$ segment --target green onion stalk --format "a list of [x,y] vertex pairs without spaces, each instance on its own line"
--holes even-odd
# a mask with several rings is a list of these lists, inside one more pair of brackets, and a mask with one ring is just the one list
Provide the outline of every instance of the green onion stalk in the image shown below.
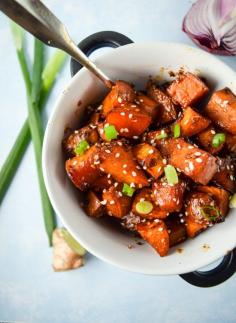
[[34,48],[34,62],[32,70],[32,82],[30,75],[24,48],[24,44],[25,36],[23,31],[20,27],[13,23],[11,24],[12,32],[18,58],[26,88],[28,108],[28,120],[26,120],[9,154],[0,171],[0,204],[3,199],[6,192],[13,178],[30,140],[30,134],[33,140],[39,183],[44,216],[45,227],[48,235],[50,246],[51,242],[52,232],[56,225],[54,213],[47,194],[43,178],[41,161],[42,155],[43,129],[40,116],[40,111],[45,105],[48,97],[54,84],[57,75],[63,66],[65,61],[66,55],[58,49],[43,69],[44,61],[44,46],[40,41],[35,39]]

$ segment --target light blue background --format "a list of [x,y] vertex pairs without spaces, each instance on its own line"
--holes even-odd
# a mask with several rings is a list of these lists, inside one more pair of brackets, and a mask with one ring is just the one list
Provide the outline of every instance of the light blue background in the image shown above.
[[[141,323],[145,322],[208,323],[223,323],[236,322],[235,294],[236,288],[236,275],[222,285],[209,289],[201,289],[189,285],[177,276],[165,277],[146,276],[125,272],[111,266],[90,255],[87,258],[86,266],[78,270],[62,273],[53,273],[51,266],[51,251],[48,247],[43,225],[33,151],[31,144],[28,150],[6,197],[0,208],[0,320],[8,320],[21,322],[64,323],[76,322],[83,323]],[[162,40],[192,43],[181,30],[181,21],[193,1],[181,0],[67,0],[48,0],[44,2],[66,23],[74,39],[79,41],[89,34],[103,30],[115,30],[125,34],[135,41],[155,41]],[[0,13],[0,165],[2,164],[26,116],[26,104],[24,88],[9,30],[7,19]],[[45,121],[57,97],[69,79],[69,66],[67,65],[55,88],[44,114]],[[236,58],[224,58],[225,62],[236,68]]]

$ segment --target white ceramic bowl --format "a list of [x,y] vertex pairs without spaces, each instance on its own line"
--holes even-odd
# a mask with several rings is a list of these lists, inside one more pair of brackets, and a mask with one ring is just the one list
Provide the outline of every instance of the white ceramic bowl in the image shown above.
[[[65,226],[76,239],[90,252],[101,259],[126,270],[142,273],[163,275],[184,273],[196,270],[218,259],[236,246],[236,211],[231,211],[225,222],[216,225],[192,240],[188,240],[175,248],[171,249],[169,255],[162,258],[147,244],[130,249],[126,246],[133,242],[132,238],[96,219],[89,218],[80,207],[75,189],[68,179],[64,169],[64,160],[61,145],[65,127],[78,125],[81,115],[85,113],[84,108],[90,104],[104,97],[105,91],[103,84],[83,68],[72,79],[57,101],[47,126],[43,149],[43,168],[46,185],[53,207]],[[212,89],[217,89],[228,86],[236,93],[236,74],[229,67],[213,56],[201,50],[177,43],[136,43],[117,48],[96,59],[96,63],[112,80],[121,79],[134,83],[138,88],[142,88],[150,75],[168,80],[168,70],[178,71],[181,66],[190,71],[199,72],[212,85]],[[176,248],[183,248],[183,253],[177,253]],[[204,243],[211,247],[207,250],[203,248]]]

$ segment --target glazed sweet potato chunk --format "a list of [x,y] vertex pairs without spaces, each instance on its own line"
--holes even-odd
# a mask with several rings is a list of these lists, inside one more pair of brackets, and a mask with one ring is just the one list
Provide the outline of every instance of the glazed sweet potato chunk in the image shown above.
[[88,143],[92,145],[96,143],[97,142],[99,137],[98,134],[97,130],[92,128],[88,126],[86,126],[78,130],[75,130],[74,132],[64,139],[62,144],[65,152],[69,157],[75,156],[76,155],[75,151],[74,151],[77,146],[82,140],[86,140]]
[[157,179],[158,178],[163,174],[164,168],[163,159],[159,151],[154,147],[146,143],[142,143],[134,147],[133,152],[134,155],[140,165],[152,176]]
[[102,195],[104,204],[105,204],[107,212],[110,216],[115,216],[113,217],[121,218],[127,214],[128,214],[131,208],[131,198],[127,196],[122,194],[121,189],[122,189],[120,186],[116,188],[117,187],[112,186],[107,190],[104,191]]
[[159,220],[158,223],[154,222],[139,223],[137,226],[137,230],[141,237],[145,240],[158,252],[161,257],[166,256],[169,250],[170,243],[169,240],[169,236],[167,228],[165,224],[162,220]]
[[181,222],[180,217],[177,215],[172,216],[166,220],[165,219],[165,223],[168,229],[170,243],[170,247],[174,246],[186,240],[187,236],[186,228],[185,224]]
[[201,115],[193,109],[191,107],[187,107],[183,112],[183,115],[181,119],[178,123],[180,126],[181,132],[181,136],[188,137],[195,135],[200,132],[202,131],[209,126],[210,122],[211,121]]
[[231,158],[219,158],[217,159],[218,169],[216,173],[213,178],[214,183],[215,182],[221,186],[228,191],[232,193],[236,192],[235,191],[235,168],[234,164],[235,164]]
[[205,185],[212,179],[217,170],[216,158],[204,151],[190,144],[181,138],[175,139],[171,138],[173,139],[169,139],[167,145],[165,146],[165,150],[169,156],[169,163],[180,170],[182,172],[196,182]]
[[147,90],[147,92],[148,96],[157,102],[160,111],[158,117],[158,123],[162,125],[163,124],[169,123],[177,119],[177,109],[171,98],[163,91],[155,85],[152,83],[148,83]]
[[168,137],[171,136],[171,132],[170,128],[166,128],[158,130],[154,131],[151,131],[144,135],[143,141],[150,143],[153,146],[157,147],[157,148],[160,152],[162,156],[166,156],[168,153],[168,146],[167,148],[168,141]]
[[107,175],[103,175],[105,176],[102,176],[95,180],[91,185],[91,187],[92,187],[94,191],[99,192],[103,191],[104,189],[108,189],[110,186],[114,184],[114,180],[110,177],[108,179]]
[[210,224],[211,226],[211,221],[206,217],[203,215],[207,213],[202,211],[206,210],[207,211],[217,207],[216,203],[213,197],[211,197],[208,193],[198,192],[194,192],[189,195],[189,196],[187,200],[187,205],[185,214],[186,214],[185,220],[187,233],[188,237],[193,238],[208,227]]
[[[154,203],[153,198],[152,189],[147,188],[143,188],[141,191],[136,194],[132,205],[132,212],[135,214],[140,216],[141,217],[149,219],[162,219],[166,218],[169,214],[168,212],[162,210]],[[139,213],[136,207],[137,203],[141,202],[143,201],[147,201],[153,204],[153,209],[147,214]]]
[[207,105],[204,110],[205,114],[215,123],[223,129],[234,135],[236,135],[236,97],[230,89],[226,88],[223,89],[215,92],[214,92],[210,99],[209,103]]
[[202,147],[211,154],[213,155],[217,154],[221,151],[224,146],[224,145],[223,141],[218,147],[214,147],[213,144],[213,139],[216,134],[219,133],[213,126],[209,126],[208,128],[199,133],[198,134],[196,137],[197,140],[201,147]]
[[207,94],[209,90],[208,88],[200,78],[193,74],[188,72],[189,73],[186,73],[180,74],[178,78],[170,84],[168,88],[167,87],[167,92],[174,101],[179,104],[184,108],[191,106],[198,102]]
[[129,102],[134,102],[135,98],[135,92],[132,86],[128,83],[124,81],[120,81],[118,80],[112,88],[111,90],[105,98],[102,104],[102,111],[104,115],[106,115],[113,109],[118,106],[119,107],[122,103]]
[[183,196],[186,186],[186,184],[182,181],[174,185],[173,184],[169,184],[165,181],[161,181],[157,182],[153,182],[153,192],[154,200],[157,206],[159,206],[161,210],[168,212],[177,212],[181,210],[183,205]]
[[114,125],[119,134],[124,137],[130,138],[141,135],[149,126],[151,122],[151,117],[144,111],[139,107],[134,104],[125,103],[122,107],[114,109],[108,114],[106,118],[106,122],[110,125]]
[[100,169],[106,173],[111,175],[116,181],[123,183],[132,184],[136,187],[140,188],[144,186],[148,186],[148,182],[147,178],[142,170],[140,170],[138,165],[135,161],[131,150],[124,145],[121,141],[117,141],[103,146],[100,154],[100,158],[101,162],[100,165]]
[[92,217],[99,217],[103,215],[104,213],[104,207],[101,203],[100,199],[98,197],[93,191],[89,191],[87,197],[88,204],[87,205],[86,210],[88,215]]
[[138,93],[136,97],[136,102],[140,108],[144,110],[152,119],[152,121],[155,121],[160,111],[159,105],[156,101],[141,93]]
[[220,213],[219,218],[218,216],[215,222],[221,222],[227,214],[229,206],[229,198],[230,194],[226,191],[223,189],[217,187],[211,186],[199,186],[198,189],[198,191],[206,193],[214,199],[216,206],[219,209]]
[[100,171],[95,163],[98,157],[98,148],[95,146],[93,146],[87,150],[84,154],[80,156],[76,156],[66,161],[65,166],[68,175],[71,180],[76,187],[83,191],[89,188],[94,181],[98,179],[100,175]]
[[229,153],[234,157],[236,157],[236,135],[227,134],[226,137],[226,142],[225,144]]

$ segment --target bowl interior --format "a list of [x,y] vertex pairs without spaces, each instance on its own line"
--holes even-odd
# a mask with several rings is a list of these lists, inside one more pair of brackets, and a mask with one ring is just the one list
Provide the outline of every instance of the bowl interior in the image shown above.
[[[77,240],[89,251],[100,258],[122,268],[132,271],[150,274],[179,274],[189,272],[200,268],[214,261],[235,247],[236,243],[235,229],[236,225],[236,216],[235,211],[231,211],[225,222],[217,225],[201,234],[196,238],[183,243],[172,249],[167,257],[162,258],[147,244],[137,245],[132,237],[103,221],[89,218],[80,207],[78,200],[78,193],[67,178],[64,168],[64,159],[62,154],[61,143],[65,128],[78,126],[81,119],[86,112],[85,107],[103,98],[106,92],[103,85],[92,74],[83,68],[71,81],[58,99],[48,123],[44,141],[43,154],[43,166],[45,181],[50,198],[55,209],[63,223]],[[168,71],[177,71],[182,68],[199,74],[206,79],[212,90],[228,86],[236,93],[236,76],[232,70],[213,56],[198,49],[179,44],[169,43],[147,43],[143,44],[132,44],[124,46],[107,53],[96,60],[97,65],[109,75],[113,80],[122,79],[134,83],[137,88],[143,88],[150,75],[157,78],[160,82],[170,79]],[[133,249],[127,248],[130,244],[134,245]],[[180,253],[176,250],[180,248],[184,250]],[[204,244],[210,248],[203,248]]]

